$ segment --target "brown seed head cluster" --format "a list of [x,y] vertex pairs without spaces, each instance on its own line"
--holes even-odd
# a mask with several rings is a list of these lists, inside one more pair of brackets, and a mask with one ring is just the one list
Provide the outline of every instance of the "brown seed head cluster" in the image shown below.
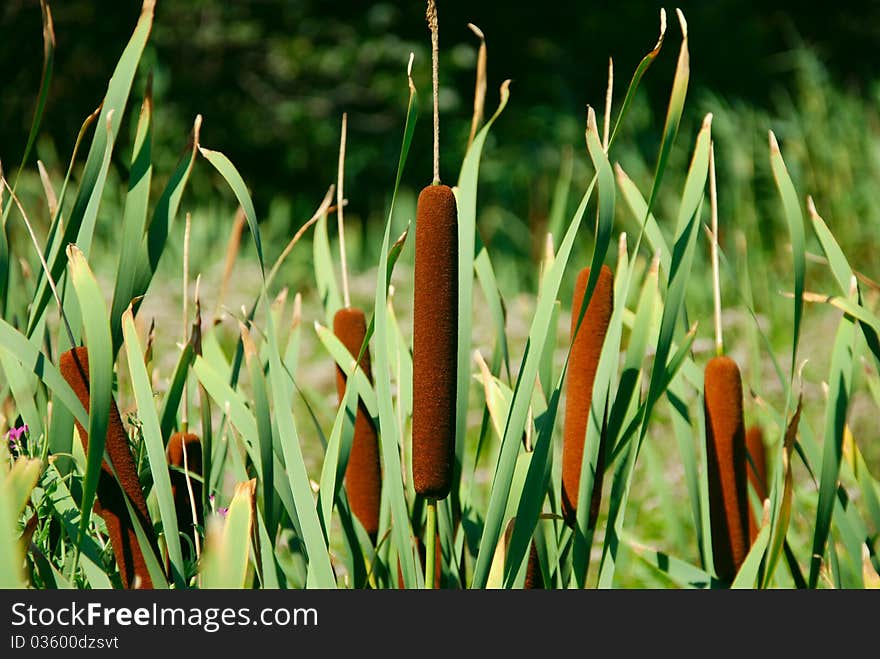
[[[354,434],[345,475],[345,485],[352,511],[375,542],[378,531],[381,496],[381,468],[378,438],[375,425],[363,402],[359,399],[355,421]],[[364,312],[356,307],[341,308],[334,316],[333,331],[354,358],[358,356],[366,334],[366,324]],[[342,402],[346,388],[346,375],[337,364],[336,377],[338,399]],[[369,349],[365,349],[359,363],[360,368],[371,381],[372,379]]]
[[[197,435],[190,433],[176,432],[170,438],[166,449],[167,463],[182,470],[186,467],[189,472],[198,476],[202,476],[202,452],[201,443]],[[178,530],[192,537],[193,529],[192,506],[186,476],[183,472],[173,468],[170,472],[171,489],[177,515]],[[196,512],[196,519],[198,524],[202,524],[204,519],[203,512],[203,485],[200,480],[190,477],[190,485],[192,489]]]
[[[605,337],[613,310],[613,274],[609,266],[603,266],[576,336],[577,322],[583,301],[590,272],[589,268],[582,269],[577,278],[573,297],[571,328],[572,344],[566,386],[566,398],[562,463],[562,505],[563,515],[569,526],[575,527],[580,479],[587,425],[589,418],[595,377]],[[590,508],[589,527],[594,527],[598,515],[604,472],[604,421]]]
[[413,327],[413,392],[412,445],[413,481],[416,493],[431,499],[443,499],[451,490],[456,426],[458,295],[458,229],[456,200],[450,187],[443,185],[429,185],[422,190],[418,199],[416,220]]
[[[746,433],[746,447],[751,460],[747,468],[748,479],[762,503],[767,497],[767,483],[766,454],[761,427],[753,424]],[[749,522],[750,543],[755,542],[759,529],[759,523],[750,507]]]
[[708,361],[704,375],[704,407],[706,422],[706,436],[711,532],[715,571],[718,577],[726,582],[732,580],[744,560],[749,548],[749,511],[747,494],[746,451],[741,374],[736,362],[729,357],[719,356]]
[[525,579],[523,589],[545,589],[543,577],[541,570],[536,546],[533,539],[531,543]]
[[[104,520],[124,588],[132,588],[138,584],[142,588],[152,588],[152,581],[125,504],[124,496],[128,496],[140,524],[146,533],[150,534],[152,526],[125,430],[115,401],[111,401],[105,448],[119,480],[115,478],[106,460],[102,462],[94,507],[94,511]],[[84,346],[67,351],[61,355],[59,364],[61,373],[76,394],[85,409],[89,411],[89,385],[88,352]],[[76,426],[86,453],[89,439],[87,431],[77,420]]]

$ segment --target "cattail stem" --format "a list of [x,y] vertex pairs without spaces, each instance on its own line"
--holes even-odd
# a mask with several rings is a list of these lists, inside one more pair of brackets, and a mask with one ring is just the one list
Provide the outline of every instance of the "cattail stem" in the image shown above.
[[344,172],[345,153],[347,133],[347,113],[343,113],[342,118],[338,165],[337,196],[337,220],[339,239],[340,260],[342,277],[343,298],[345,308],[350,307],[350,299],[346,253],[345,245],[343,211],[344,203],[344,194],[343,190]]
[[432,83],[433,105],[433,185],[440,185],[439,136],[439,33],[436,3],[432,0],[428,0],[426,16],[431,34],[432,50]]
[[711,225],[711,253],[713,282],[714,316],[716,351],[716,356],[721,356],[723,352],[723,340],[721,318],[721,301],[718,244],[719,239],[718,232],[718,210],[714,152],[714,143],[710,145],[709,163]]
[[[191,230],[191,213],[187,212],[185,218],[185,222],[183,252],[183,268],[182,313],[183,318],[182,331],[183,336],[182,343],[185,346],[188,341],[188,332],[189,328],[188,313],[188,285]],[[183,432],[186,433],[188,429],[188,378],[185,377],[183,387],[183,402],[181,423]]]
[[425,578],[425,589],[432,590],[435,588],[435,573],[437,522],[437,501],[430,498],[427,502],[426,543]]

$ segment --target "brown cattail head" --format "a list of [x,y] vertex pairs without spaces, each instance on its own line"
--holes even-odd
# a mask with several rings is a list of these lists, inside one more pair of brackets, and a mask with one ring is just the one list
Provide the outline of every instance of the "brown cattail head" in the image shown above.
[[[567,376],[562,463],[562,509],[567,525],[575,527],[580,479],[587,425],[590,413],[594,381],[603,344],[613,310],[613,275],[609,266],[602,266],[595,288],[576,336],[577,323],[590,274],[590,268],[582,269],[577,278],[573,297],[571,327],[572,345]],[[590,508],[589,527],[594,527],[598,515],[604,472],[605,428],[604,419]]]
[[413,342],[413,397],[412,442],[413,481],[416,493],[431,499],[442,499],[450,493],[453,469],[456,422],[458,291],[458,232],[456,200],[450,187],[443,185],[430,185],[423,189],[418,198],[415,247]]
[[[119,480],[115,478],[106,460],[102,462],[102,467],[98,483],[94,510],[105,522],[124,588],[135,587],[137,579],[141,588],[152,588],[152,583],[146,564],[125,504],[124,495],[128,496],[142,529],[149,535],[152,528],[136,468],[129,446],[128,438],[115,402],[111,400],[105,448]],[[61,373],[76,394],[85,409],[89,411],[89,387],[88,352],[84,346],[62,353],[59,363]],[[86,453],[89,440],[87,430],[77,420],[76,425]]]
[[535,543],[533,539],[531,543],[524,585],[523,589],[544,589],[545,587]]
[[731,581],[739,569],[749,549],[748,522],[749,509],[747,494],[747,467],[741,374],[736,362],[728,357],[718,356],[708,361],[704,376],[704,408],[706,420],[706,436],[711,532],[715,571],[721,580]]
[[[746,447],[751,460],[748,464],[747,469],[748,479],[762,503],[767,497],[767,486],[766,455],[762,432],[760,426],[754,425],[749,428],[746,434]],[[749,514],[749,529],[750,543],[754,543],[759,530],[758,521],[750,507]]]
[[[202,450],[199,437],[192,433],[175,432],[170,438],[166,450],[167,459],[169,464],[182,470],[186,468],[191,474],[202,476]],[[171,469],[170,473],[171,489],[177,515],[178,530],[191,536],[193,522],[192,509],[186,475],[177,469]],[[191,477],[190,481],[196,513],[197,524],[203,524],[203,485],[201,481]]]
[[[351,509],[371,537],[375,541],[378,532],[381,496],[381,471],[378,438],[374,423],[363,402],[359,400],[355,421],[354,434],[345,475],[345,483]],[[366,335],[366,325],[364,311],[349,306],[336,312],[333,322],[333,331],[353,357],[357,358]],[[341,404],[346,389],[346,376],[337,364],[336,379],[338,396]],[[369,349],[365,349],[358,364],[368,379],[372,380]]]

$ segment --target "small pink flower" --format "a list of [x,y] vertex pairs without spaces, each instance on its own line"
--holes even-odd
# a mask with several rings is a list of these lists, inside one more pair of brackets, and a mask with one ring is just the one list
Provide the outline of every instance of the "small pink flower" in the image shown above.
[[28,433],[29,431],[27,424],[25,424],[19,427],[10,429],[6,434],[6,436],[10,443],[16,442],[20,440],[21,436]]

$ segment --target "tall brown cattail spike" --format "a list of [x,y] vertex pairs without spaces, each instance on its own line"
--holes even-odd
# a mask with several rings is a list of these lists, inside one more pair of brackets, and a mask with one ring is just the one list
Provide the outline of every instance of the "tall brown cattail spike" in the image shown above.
[[741,373],[735,361],[725,356],[716,356],[707,363],[704,375],[704,409],[706,420],[706,443],[712,547],[716,574],[723,581],[731,581],[739,569],[749,549],[749,510],[747,492],[747,465]]
[[183,470],[202,477],[202,451],[200,439],[193,433],[176,432],[170,438],[165,451],[169,465],[179,468],[170,470],[171,489],[177,516],[178,530],[191,538],[198,550],[198,535],[193,528],[194,524],[203,524],[204,519],[203,506],[203,486],[200,480],[187,477]]
[[[746,446],[750,460],[747,469],[748,479],[761,502],[767,498],[767,484],[766,451],[760,426],[754,425],[749,428],[746,434]],[[749,514],[749,527],[750,543],[754,543],[759,530],[759,522],[750,507]]]
[[[105,447],[106,453],[114,467],[112,471],[106,460],[103,461],[98,483],[94,510],[105,522],[123,586],[129,588],[135,587],[138,581],[141,588],[152,588],[152,582],[124,500],[127,494],[142,529],[149,534],[152,527],[134,461],[129,447],[128,438],[115,402],[111,400]],[[88,354],[86,347],[80,347],[61,354],[59,365],[61,373],[76,394],[85,409],[89,412],[89,377]],[[76,426],[86,453],[89,440],[87,430],[77,421]],[[113,476],[114,469],[119,480]]]
[[430,499],[441,499],[449,495],[452,479],[456,425],[457,352],[458,334],[458,229],[456,199],[451,189],[444,185],[428,185],[421,191],[417,205],[415,252],[413,330],[413,388],[412,455],[413,484],[417,493]]
[[523,589],[544,589],[545,587],[536,546],[534,540],[531,541],[530,549]]
[[[562,462],[562,511],[568,526],[575,527],[580,481],[587,427],[593,393],[593,386],[601,352],[613,309],[613,275],[609,266],[602,266],[596,285],[576,335],[578,317],[583,303],[590,272],[589,268],[582,269],[578,276],[573,297],[571,327],[572,343],[566,385],[566,397]],[[598,515],[604,473],[605,439],[604,419],[590,507],[589,527],[593,529]]]
[[[381,497],[381,468],[378,437],[375,425],[362,400],[359,400],[355,419],[354,434],[344,478],[350,506],[355,515],[374,542],[378,533]],[[348,307],[336,311],[333,322],[333,331],[354,358],[358,356],[366,334],[366,324],[364,312],[357,308]],[[337,364],[336,373],[337,393],[341,405],[346,389],[346,375]],[[368,379],[372,380],[369,349],[365,349],[358,365]]]
[[[185,345],[189,339],[189,274],[190,252],[191,226],[191,213],[187,212],[185,218],[184,242],[183,246],[182,289],[182,345]],[[188,394],[189,390],[188,383],[188,377],[184,381],[182,397],[183,401],[181,419],[181,424],[185,432],[188,426],[189,406]]]

